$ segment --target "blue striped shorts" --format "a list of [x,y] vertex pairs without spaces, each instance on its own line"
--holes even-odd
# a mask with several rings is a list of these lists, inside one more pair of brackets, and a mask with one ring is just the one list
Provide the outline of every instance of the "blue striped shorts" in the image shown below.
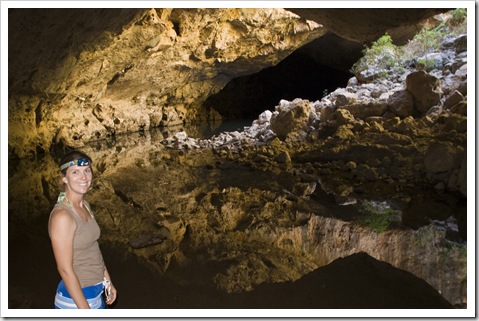
[[[103,290],[104,289],[103,282],[100,282],[94,285],[81,288],[89,304],[91,309],[105,309],[105,303],[102,296]],[[67,290],[63,280],[61,280],[58,286],[54,304],[56,309],[78,309],[74,301],[71,297]]]

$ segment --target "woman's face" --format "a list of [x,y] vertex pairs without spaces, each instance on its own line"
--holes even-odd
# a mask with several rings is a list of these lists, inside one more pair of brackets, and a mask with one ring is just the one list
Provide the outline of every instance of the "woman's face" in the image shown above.
[[90,188],[93,177],[92,171],[90,166],[82,166],[74,165],[67,168],[66,175],[62,179],[66,186],[66,190],[69,190],[79,194],[85,194]]

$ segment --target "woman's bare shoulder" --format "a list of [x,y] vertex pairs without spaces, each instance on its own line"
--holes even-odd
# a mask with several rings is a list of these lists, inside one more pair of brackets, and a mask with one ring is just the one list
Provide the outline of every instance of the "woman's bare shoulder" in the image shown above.
[[62,207],[55,207],[52,211],[50,215],[50,226],[53,224],[62,224],[75,225],[74,219],[67,209]]

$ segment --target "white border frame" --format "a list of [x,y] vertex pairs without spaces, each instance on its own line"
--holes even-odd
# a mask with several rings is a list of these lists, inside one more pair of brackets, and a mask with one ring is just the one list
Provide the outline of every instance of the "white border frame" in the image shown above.
[[[144,318],[189,318],[193,317],[238,318],[339,318],[371,317],[380,318],[412,318],[435,317],[444,318],[475,317],[476,288],[475,251],[476,240],[475,195],[475,154],[475,119],[476,86],[475,81],[475,41],[476,1],[278,1],[1,1],[1,90],[0,139],[1,157],[0,161],[1,177],[1,260],[1,317],[52,317],[69,318],[73,317]],[[437,8],[468,8],[468,57],[472,57],[468,60],[468,100],[472,103],[468,109],[468,171],[469,180],[467,186],[469,201],[467,213],[468,217],[468,286],[467,291],[468,309],[441,310],[427,309],[406,310],[382,309],[369,310],[317,309],[306,310],[298,309],[265,310],[245,309],[160,309],[139,309],[74,310],[34,309],[30,310],[8,309],[8,179],[8,104],[8,15],[8,8],[148,8],[152,7],[173,8],[284,8]]]

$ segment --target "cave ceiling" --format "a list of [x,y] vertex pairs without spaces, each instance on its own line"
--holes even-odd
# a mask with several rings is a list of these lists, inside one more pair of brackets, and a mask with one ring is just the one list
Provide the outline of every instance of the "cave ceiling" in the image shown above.
[[376,40],[387,31],[398,44],[404,44],[411,36],[415,34],[420,27],[420,22],[425,19],[434,15],[442,13],[451,9],[427,8],[420,9],[402,8],[317,8],[288,8],[288,10],[306,19],[320,23],[332,32],[345,39],[363,43],[367,43]]

